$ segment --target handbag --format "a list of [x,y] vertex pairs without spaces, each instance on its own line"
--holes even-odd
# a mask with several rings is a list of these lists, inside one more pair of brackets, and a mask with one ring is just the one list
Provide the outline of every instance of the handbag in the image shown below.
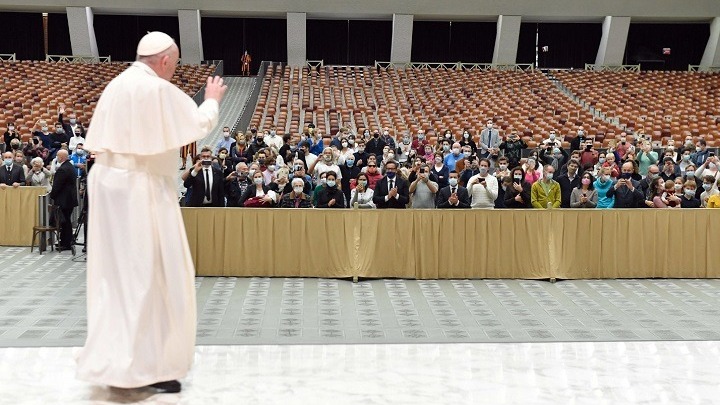
[[263,197],[255,196],[257,197],[252,197],[247,199],[244,203],[244,207],[250,207],[248,208],[257,207],[267,207],[270,205],[269,203],[264,201]]

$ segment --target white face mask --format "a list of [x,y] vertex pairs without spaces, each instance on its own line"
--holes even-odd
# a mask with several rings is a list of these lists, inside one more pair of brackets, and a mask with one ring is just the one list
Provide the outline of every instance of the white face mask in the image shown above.
[[268,169],[270,172],[274,172],[276,168],[276,166],[274,165],[270,165],[269,164]]
[[295,194],[301,194],[303,191],[303,187],[301,186],[295,186],[297,187],[293,187],[293,192],[294,190]]
[[554,175],[554,173],[546,173],[545,178],[549,180],[552,180]]
[[450,178],[449,180],[449,184],[452,186],[456,186],[458,183],[458,179],[456,178]]
[[223,136],[227,138],[228,136],[229,138],[230,134],[228,131],[224,131],[223,134]]
[[499,167],[501,171],[505,171],[507,169],[507,165],[505,164],[500,164]]
[[388,160],[390,160],[394,159],[395,155],[393,153],[389,153],[387,156]]
[[259,185],[263,183],[263,178],[254,178],[254,180],[253,180],[256,185]]

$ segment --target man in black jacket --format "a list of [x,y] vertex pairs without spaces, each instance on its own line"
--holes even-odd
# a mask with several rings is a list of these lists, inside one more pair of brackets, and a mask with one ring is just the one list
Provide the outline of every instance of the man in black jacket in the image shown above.
[[614,208],[636,208],[643,207],[644,201],[644,197],[640,187],[640,183],[631,179],[634,169],[632,162],[627,162],[622,165],[620,178],[617,181],[614,186],[610,187],[606,194],[608,198],[615,197]]
[[17,188],[18,187],[25,184],[24,172],[21,166],[20,166],[14,162],[12,151],[8,151],[3,154],[3,162],[0,163],[0,188],[4,188],[10,186]]
[[246,163],[241,162],[236,165],[236,170],[230,173],[230,175],[226,177],[227,197],[227,207],[240,207],[240,201],[246,189],[252,186],[252,182],[249,177],[249,169]]
[[60,224],[60,238],[58,248],[60,250],[71,250],[73,243],[73,232],[71,218],[74,208],[78,206],[76,183],[77,176],[75,168],[69,160],[68,151],[64,149],[60,149],[57,153],[57,157],[58,167],[55,173],[50,197],[53,201],[54,205],[59,208],[60,216],[59,220]]
[[456,171],[451,171],[449,174],[449,185],[439,190],[436,196],[436,207],[442,209],[470,208],[470,199],[469,194],[466,188],[458,185],[459,175]]
[[378,208],[393,208],[402,209],[406,208],[409,198],[409,183],[401,177],[397,175],[397,162],[393,161],[389,161],[385,163],[385,176],[379,180],[375,187],[375,192],[373,201]]
[[568,172],[556,178],[556,181],[560,184],[561,192],[561,208],[570,208],[570,201],[572,190],[581,185],[581,174],[579,173],[579,162],[575,160],[568,161],[567,168]]
[[225,207],[224,176],[222,172],[212,166],[212,154],[209,148],[203,148],[200,159],[196,163],[192,169],[190,174],[184,182],[185,188],[192,188],[192,194],[187,206],[194,207]]

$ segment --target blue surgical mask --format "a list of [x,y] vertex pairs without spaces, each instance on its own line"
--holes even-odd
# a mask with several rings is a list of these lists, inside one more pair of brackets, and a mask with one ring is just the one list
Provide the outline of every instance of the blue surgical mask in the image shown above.
[[354,164],[354,160],[346,160],[346,164],[348,167],[352,167]]
[[70,119],[69,121],[71,125],[75,125],[76,123],[76,119]]
[[13,162],[14,161],[10,158],[6,158],[8,159],[4,159],[4,164],[7,166],[11,166]]
[[330,187],[335,187],[336,183],[336,181],[334,180],[327,180],[326,183],[327,186]]

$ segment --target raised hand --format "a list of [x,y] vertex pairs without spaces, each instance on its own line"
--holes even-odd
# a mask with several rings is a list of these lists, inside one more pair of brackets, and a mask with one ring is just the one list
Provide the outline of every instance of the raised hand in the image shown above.
[[205,100],[211,99],[215,99],[219,103],[222,99],[227,89],[227,85],[224,85],[223,79],[218,76],[213,77],[208,77],[207,82],[205,89]]

